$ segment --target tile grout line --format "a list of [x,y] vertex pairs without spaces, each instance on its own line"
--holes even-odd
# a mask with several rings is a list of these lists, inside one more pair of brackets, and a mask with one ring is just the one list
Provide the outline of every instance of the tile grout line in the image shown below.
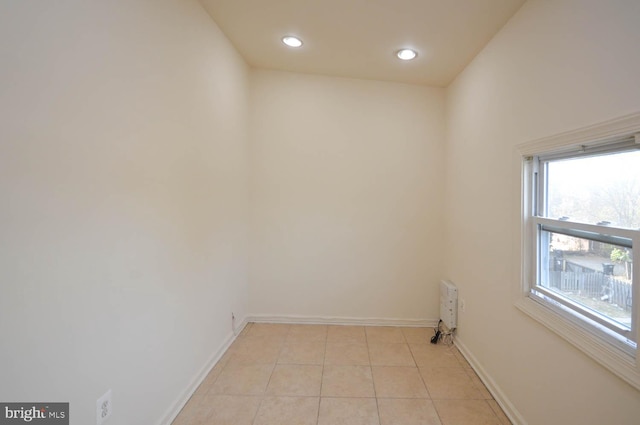
[[[454,356],[472,382],[474,388],[482,394],[482,390],[487,391],[491,397],[490,401],[491,400],[495,400],[492,394],[488,390],[485,385],[474,370],[467,361],[462,355],[456,346],[455,346],[452,341],[451,345],[450,350],[455,350]],[[479,381],[479,384],[483,387],[479,388],[477,381]],[[487,399],[482,398],[486,401]]]
[[[275,369],[278,364],[278,360],[284,348],[285,341],[290,330],[290,325],[287,331],[287,335],[285,335],[284,339],[281,343],[281,345],[272,368],[269,378],[261,396],[261,400],[255,413],[251,423],[254,424],[257,418],[258,413],[264,401],[267,396],[266,392],[268,388],[274,373]],[[270,338],[274,338],[271,335]]]
[[[480,378],[477,375],[477,374],[473,368],[467,367],[468,363],[465,359],[463,363],[463,361],[460,357],[460,355],[454,355],[454,356],[465,372],[469,377],[472,381],[472,385],[481,393],[481,388],[478,388],[478,385],[475,380]],[[489,402],[489,400],[495,401],[493,394],[489,393],[492,399],[482,399],[489,407],[494,414],[497,420],[501,422],[501,420],[498,414]],[[459,351],[452,342],[451,346],[448,348],[451,350],[455,349],[459,354]],[[482,381],[479,382],[484,386],[484,390],[488,392]],[[465,369],[470,369],[470,372]],[[474,375],[476,378],[474,380]],[[473,373],[473,376],[470,374]]]
[[[434,410],[437,416],[440,423],[440,425],[444,425],[443,419],[442,418],[430,393],[427,385],[426,380],[416,362],[416,366],[418,369],[419,375],[424,385]],[[410,350],[413,357],[413,352],[410,346]],[[415,358],[414,356],[414,360],[415,362]]]
[[439,412],[438,411],[436,407],[433,399],[430,393],[424,377],[421,372],[420,368],[418,365],[414,354],[410,344],[407,345],[409,345],[409,349],[415,362],[418,373],[428,395],[432,406],[436,414],[441,425],[443,425],[443,422]]
[[[225,358],[231,349],[238,339],[244,334],[248,333],[248,328],[249,330],[252,324],[253,323],[249,322],[245,326],[242,331],[238,334],[234,340],[220,357],[220,359],[214,365],[211,369],[208,375],[205,377],[200,385],[189,398],[174,420],[175,421],[185,409],[191,400],[194,400],[194,395],[204,383],[209,375],[214,372],[214,369],[220,364],[220,371],[210,384],[206,390],[203,394],[199,396],[200,400],[198,400],[196,404],[200,407],[206,399],[207,395],[211,392],[215,384],[218,380],[229,362],[229,357],[222,363],[221,363]],[[209,410],[207,417],[211,412]]]
[[417,370],[422,383],[423,383],[425,390],[427,393],[429,400],[433,401],[432,397],[429,391],[424,377],[421,372],[420,367],[419,367],[412,349],[410,345],[409,346],[409,350],[411,354]]
[[326,356],[328,340],[328,332],[330,326],[326,325],[324,354],[323,357],[322,368],[320,382],[320,387],[318,397],[318,412],[316,418],[316,425],[319,425],[320,408],[322,399],[322,390],[324,378],[325,365],[326,361]]
[[365,328],[364,330],[365,334],[365,340],[367,348],[367,352],[369,363],[369,367],[371,374],[373,386],[374,394],[374,398],[376,405],[376,409],[378,416],[378,424],[381,424],[380,412],[377,393],[376,389],[375,380],[373,374],[373,367],[371,363],[371,358],[369,349],[369,345],[368,336]]

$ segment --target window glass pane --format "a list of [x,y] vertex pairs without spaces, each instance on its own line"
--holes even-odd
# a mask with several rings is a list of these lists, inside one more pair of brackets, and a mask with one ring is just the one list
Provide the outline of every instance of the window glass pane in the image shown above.
[[614,245],[545,231],[540,231],[541,246],[540,277],[541,285],[572,301],[601,314],[629,329],[631,328],[632,309],[632,250]]
[[578,222],[609,224],[620,227],[640,229],[640,150],[590,157],[551,161],[547,163],[547,180],[546,217],[557,219],[562,218]]

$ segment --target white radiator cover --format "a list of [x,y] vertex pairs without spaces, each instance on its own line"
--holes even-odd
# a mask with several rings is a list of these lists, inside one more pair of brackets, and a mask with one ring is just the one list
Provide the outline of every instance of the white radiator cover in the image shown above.
[[456,286],[452,283],[446,280],[442,280],[440,284],[440,318],[445,326],[450,330],[457,328],[457,308],[458,292]]

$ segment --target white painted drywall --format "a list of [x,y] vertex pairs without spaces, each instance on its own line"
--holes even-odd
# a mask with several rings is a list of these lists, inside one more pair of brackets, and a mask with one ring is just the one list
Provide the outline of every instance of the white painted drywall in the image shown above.
[[441,276],[442,248],[442,190],[444,122],[444,90],[417,86],[259,70],[251,70],[251,164],[252,180],[250,310],[251,314],[367,318],[434,319],[438,317],[438,283]]
[[246,314],[247,283],[248,179],[247,164],[248,68],[197,1],[141,0],[86,1],[74,0],[40,1],[6,0],[0,4],[0,401],[70,401],[72,425],[95,424],[96,399],[112,388],[114,410],[109,425],[157,424],[231,332],[231,310],[240,318]]
[[640,2],[587,0],[540,1],[529,0],[447,90],[446,205],[446,276],[458,285],[460,297],[466,299],[466,311],[459,316],[459,337],[508,396],[529,425],[564,424],[596,425],[605,424],[629,425],[638,423],[640,416],[640,393],[514,307],[512,294],[518,283],[519,214],[520,210],[518,160],[514,145],[640,111],[640,30]]

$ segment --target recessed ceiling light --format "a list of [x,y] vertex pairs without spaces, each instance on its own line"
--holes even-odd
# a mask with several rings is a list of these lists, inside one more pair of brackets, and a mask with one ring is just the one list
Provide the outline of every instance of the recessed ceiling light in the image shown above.
[[396,54],[399,59],[407,61],[413,59],[417,56],[417,52],[413,50],[409,49],[401,49],[403,50],[399,50]]
[[286,36],[282,38],[282,42],[286,45],[290,47],[295,47],[293,48],[301,47],[303,44],[302,40],[296,37],[292,36]]

